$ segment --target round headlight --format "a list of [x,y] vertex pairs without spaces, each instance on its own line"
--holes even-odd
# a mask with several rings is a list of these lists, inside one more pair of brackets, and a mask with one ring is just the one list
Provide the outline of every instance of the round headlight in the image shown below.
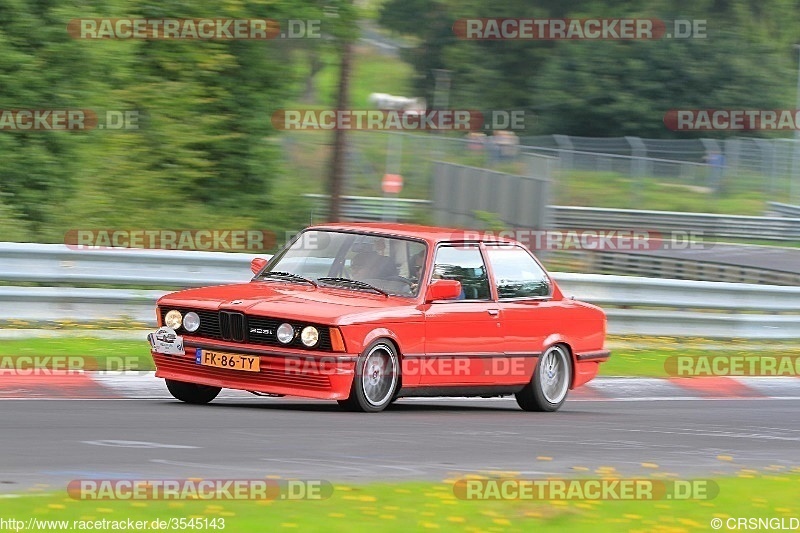
[[293,326],[287,323],[283,323],[278,327],[277,332],[277,338],[281,343],[285,344],[289,344],[293,340],[295,336],[295,332]]
[[170,310],[165,316],[164,321],[164,325],[174,330],[180,329],[182,322],[182,317],[181,313],[177,310]]
[[200,325],[200,319],[198,314],[194,312],[188,312],[183,319],[183,327],[189,332],[196,332]]
[[319,333],[316,327],[311,326],[307,326],[302,330],[301,335],[301,340],[304,345],[308,347],[312,347],[318,343],[319,337]]

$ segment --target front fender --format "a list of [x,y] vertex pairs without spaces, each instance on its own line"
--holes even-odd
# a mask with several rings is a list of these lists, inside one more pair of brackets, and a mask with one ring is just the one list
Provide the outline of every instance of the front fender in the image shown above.
[[[346,327],[347,333],[348,353],[363,353],[370,344],[379,339],[388,339],[395,343],[403,370],[403,386],[413,386],[418,384],[420,377],[418,371],[407,368],[404,353],[423,353],[423,336],[418,324],[394,324],[390,326],[384,325],[378,326],[372,325],[368,326],[364,325]],[[401,342],[401,335],[404,331],[402,338],[409,342]]]

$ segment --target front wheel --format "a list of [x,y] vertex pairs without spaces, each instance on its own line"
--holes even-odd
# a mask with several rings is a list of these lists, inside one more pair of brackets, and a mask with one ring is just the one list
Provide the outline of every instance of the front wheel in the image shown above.
[[562,345],[556,345],[547,349],[540,358],[531,381],[519,392],[515,396],[518,404],[524,411],[537,411],[552,412],[558,410],[565,401],[569,388],[571,376],[571,357],[567,348]]
[[169,391],[175,398],[186,403],[200,405],[207,404],[217,397],[221,390],[221,388],[178,381],[167,379],[166,384]]
[[399,360],[396,350],[389,341],[377,340],[358,358],[354,379],[348,399],[339,401],[340,405],[349,410],[368,412],[379,412],[386,408],[396,396],[399,380]]

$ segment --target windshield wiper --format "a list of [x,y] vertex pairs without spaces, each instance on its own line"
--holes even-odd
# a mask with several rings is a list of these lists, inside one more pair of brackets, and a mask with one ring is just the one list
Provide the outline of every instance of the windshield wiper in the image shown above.
[[339,277],[320,277],[316,281],[332,284],[337,284],[348,285],[355,288],[361,288],[374,291],[388,297],[389,293],[371,284],[358,280]]
[[258,278],[274,278],[286,281],[295,281],[308,283],[317,288],[317,283],[312,280],[299,275],[287,272],[279,271],[269,271],[261,274]]

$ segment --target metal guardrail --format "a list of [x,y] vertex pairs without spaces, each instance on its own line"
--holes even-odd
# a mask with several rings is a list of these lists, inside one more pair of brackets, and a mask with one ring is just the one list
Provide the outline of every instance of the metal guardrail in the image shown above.
[[682,309],[701,309],[774,313],[793,312],[800,314],[800,287],[790,287],[720,282],[694,281],[590,274],[558,273],[554,276],[564,292],[579,295],[583,299],[601,306],[630,307],[648,307]]
[[767,216],[776,216],[781,217],[796,218],[800,219],[800,206],[776,202],[767,202],[768,206],[768,210]]
[[[764,247],[753,247],[751,253],[762,258],[760,266],[740,264],[735,257],[721,255],[716,258],[710,258],[710,254],[702,255],[690,255],[677,253],[671,256],[663,254],[641,254],[626,252],[610,252],[586,250],[561,250],[548,253],[547,259],[558,264],[572,265],[567,269],[598,274],[633,276],[668,279],[691,280],[772,285],[800,286],[800,272],[792,272],[780,270],[787,267],[786,263],[775,264],[763,253]],[[785,248],[786,254],[793,249]]]
[[218,284],[233,280],[248,280],[250,272],[248,262],[259,254],[236,254],[216,252],[183,252],[121,248],[117,249],[78,250],[63,245],[23,243],[0,243],[0,282],[7,282],[70,285],[110,285],[144,287],[191,287]]
[[70,322],[85,323],[106,321],[144,323],[151,326],[155,325],[155,301],[167,291],[62,287],[24,287],[0,286],[0,320],[6,321],[45,322]]
[[[666,234],[675,231],[696,232],[705,240],[711,240],[715,237],[735,237],[751,239],[800,240],[800,217],[793,219],[778,217],[741,217],[724,215],[607,209],[561,206],[548,206],[548,226],[563,229],[642,229],[659,231]],[[783,285],[800,285],[800,273],[785,272],[771,268],[691,258],[684,255],[673,257],[659,257],[617,251],[612,253],[579,250],[556,252],[567,261],[587,265],[586,271],[608,274],[702,280],[713,280],[748,283]],[[427,200],[419,200],[356,196],[342,196],[342,218],[351,221],[389,220],[412,221],[422,208],[430,212],[432,205]],[[322,214],[326,212],[327,195],[306,194],[317,202],[317,213]],[[474,226],[473,213],[464,208],[461,221],[455,225],[462,227]],[[788,224],[790,231],[784,231]]]
[[[800,240],[800,207],[770,202],[771,210],[777,216],[751,216],[705,213],[690,213],[649,210],[639,210],[551,205],[548,209],[549,226],[561,229],[583,229],[592,228],[615,229],[642,229],[665,232],[699,233],[707,239],[722,238],[785,241]],[[342,196],[342,215],[345,220],[358,221],[395,220],[410,221],[419,209],[429,209],[431,202],[423,200],[357,196]],[[318,213],[323,215],[327,208],[325,204],[327,196],[319,194],[305,194],[318,202]]]
[[[388,221],[411,221],[420,209],[429,209],[431,202],[427,200],[409,199],[387,197],[341,196],[341,216],[343,220],[358,222],[387,220]],[[312,199],[316,202],[315,214],[320,215],[327,214],[329,197],[322,194],[307,193],[302,196]]]
[[733,238],[783,241],[800,240],[800,218],[766,217],[703,213],[688,213],[646,210],[633,210],[602,208],[563,206],[550,206],[550,214],[553,227],[564,229],[601,228],[608,229],[629,229],[634,228],[666,232],[677,231],[701,233],[705,238]]
[[[249,262],[255,255],[234,253],[139,250],[78,251],[59,245],[0,243],[0,283],[59,283],[85,286],[0,286],[0,320],[92,322],[102,320],[132,321],[155,325],[154,303],[165,292],[146,288],[167,287],[181,288],[248,281],[251,277]],[[609,316],[609,333],[716,337],[771,338],[800,338],[800,287],[790,287],[565,273],[555,273],[554,277],[565,294],[603,306]],[[140,286],[142,289],[85,287],[92,284]]]

